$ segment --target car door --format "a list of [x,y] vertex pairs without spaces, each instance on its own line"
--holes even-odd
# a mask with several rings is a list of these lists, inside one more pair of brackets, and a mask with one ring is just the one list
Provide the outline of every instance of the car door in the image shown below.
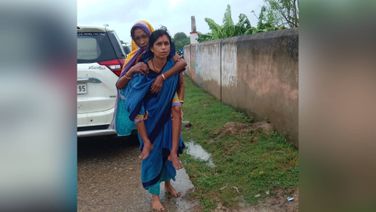
[[[86,32],[84,33],[78,33],[77,52],[77,104],[78,126],[108,124],[112,117],[112,114],[107,114],[108,117],[104,118],[99,118],[93,121],[90,118],[91,114],[100,112],[111,111],[114,107],[116,95],[116,89],[115,84],[118,78],[112,69],[115,65],[117,69],[121,68],[116,55],[109,39],[105,32],[96,32],[90,33]],[[117,62],[114,65],[110,62]]]

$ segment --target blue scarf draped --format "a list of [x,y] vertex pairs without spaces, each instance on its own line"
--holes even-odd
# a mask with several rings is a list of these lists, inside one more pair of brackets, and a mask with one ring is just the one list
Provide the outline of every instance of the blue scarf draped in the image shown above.
[[[116,130],[118,136],[126,136],[130,135],[135,128],[134,123],[128,119],[129,114],[125,108],[125,92],[127,85],[124,87],[126,88],[118,89],[117,94],[114,110],[114,114],[113,119],[109,127]],[[135,29],[142,29],[149,37],[153,30],[154,30],[151,26],[144,22],[138,22],[132,27],[131,31],[132,41],[132,52],[129,53],[125,61],[125,64],[119,77],[119,79],[127,73],[131,67],[135,65],[138,59],[140,59],[145,50],[137,47],[134,51],[133,48],[136,48],[136,45],[134,41],[134,33],[133,33]]]
[[[117,95],[114,110],[114,114],[112,122],[110,126],[111,128],[115,130],[118,136],[126,136],[130,135],[133,130],[135,130],[135,125],[133,121],[129,120],[128,115],[129,117],[129,114],[126,109],[125,106],[125,95],[127,84],[124,88],[120,89],[117,90]],[[139,49],[138,49],[134,56],[130,60],[125,66],[122,71],[120,75],[119,79],[126,74],[129,69],[134,65],[135,65],[136,59],[141,56],[144,51],[145,50]]]
[[[141,174],[141,180],[143,185],[146,189],[155,184],[165,179],[174,179],[176,175],[176,171],[172,165],[172,161],[166,160],[172,147],[172,126],[171,113],[172,101],[179,83],[179,74],[175,74],[164,81],[162,88],[158,94],[151,94],[150,91],[151,86],[155,79],[159,74],[151,71],[148,75],[139,74],[135,74],[125,90],[125,107],[129,114],[129,119],[134,120],[137,115],[147,113],[149,117],[144,121],[146,127],[148,136],[153,145],[153,148],[147,158],[142,161]],[[162,70],[160,74],[165,72],[175,64],[171,58]],[[180,136],[179,145],[179,154],[185,146]],[[143,142],[140,136],[139,137],[141,151],[143,147]]]

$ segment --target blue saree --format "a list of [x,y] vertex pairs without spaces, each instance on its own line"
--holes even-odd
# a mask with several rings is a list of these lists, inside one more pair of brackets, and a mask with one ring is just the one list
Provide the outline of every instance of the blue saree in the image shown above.
[[[172,101],[179,83],[179,74],[174,75],[165,80],[159,93],[155,94],[151,94],[150,91],[151,86],[157,76],[169,70],[174,64],[173,60],[169,59],[160,73],[156,73],[151,70],[148,75],[139,74],[135,74],[127,87],[124,94],[127,101],[125,101],[125,106],[130,115],[129,116],[129,120],[135,120],[136,116],[140,114],[147,114],[147,119],[144,121],[149,139],[153,145],[153,147],[148,157],[142,161],[141,170],[141,180],[144,188],[148,189],[163,181],[171,179],[175,180],[176,172],[171,161],[167,160],[172,146],[172,124],[171,113]],[[182,153],[184,146],[183,140],[180,135],[178,153]],[[140,148],[142,151],[143,145],[142,139],[139,135],[140,144]]]

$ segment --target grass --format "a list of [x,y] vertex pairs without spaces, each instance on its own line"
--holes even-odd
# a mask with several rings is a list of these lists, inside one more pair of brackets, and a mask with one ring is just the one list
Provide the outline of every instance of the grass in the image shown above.
[[237,203],[243,199],[247,202],[253,204],[269,195],[273,195],[273,190],[280,189],[295,188],[298,183],[298,151],[291,144],[287,143],[284,137],[275,132],[271,134],[249,132],[219,136],[218,133],[227,122],[239,122],[245,124],[251,124],[254,120],[245,114],[237,111],[231,107],[223,104],[215,98],[193,84],[187,76],[185,80],[186,91],[185,102],[183,107],[184,119],[190,121],[192,125],[191,129],[182,131],[185,143],[192,140],[199,144],[207,151],[211,154],[215,167],[211,168],[202,161],[196,160],[186,153],[182,157],[183,163],[195,187],[195,191],[192,195],[200,200],[201,205],[205,211],[209,211],[215,208],[219,202],[228,207],[236,207]]

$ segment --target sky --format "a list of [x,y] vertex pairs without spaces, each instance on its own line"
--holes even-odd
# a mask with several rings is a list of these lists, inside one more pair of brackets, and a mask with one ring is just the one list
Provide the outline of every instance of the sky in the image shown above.
[[204,19],[209,18],[213,19],[217,24],[222,24],[223,17],[228,3],[231,6],[232,18],[235,23],[237,23],[239,14],[244,13],[249,19],[253,27],[257,22],[257,18],[251,11],[253,10],[258,15],[264,0],[136,0],[114,0],[110,1],[106,0],[77,0],[77,26],[103,26],[107,24],[116,31],[119,38],[124,41],[129,43],[130,39],[130,30],[133,24],[142,19],[148,20],[152,24],[154,28],[158,28],[163,25],[166,26],[172,37],[176,32],[185,32],[188,36],[191,31],[191,16],[195,16],[197,32],[206,33],[210,31],[208,26]]

